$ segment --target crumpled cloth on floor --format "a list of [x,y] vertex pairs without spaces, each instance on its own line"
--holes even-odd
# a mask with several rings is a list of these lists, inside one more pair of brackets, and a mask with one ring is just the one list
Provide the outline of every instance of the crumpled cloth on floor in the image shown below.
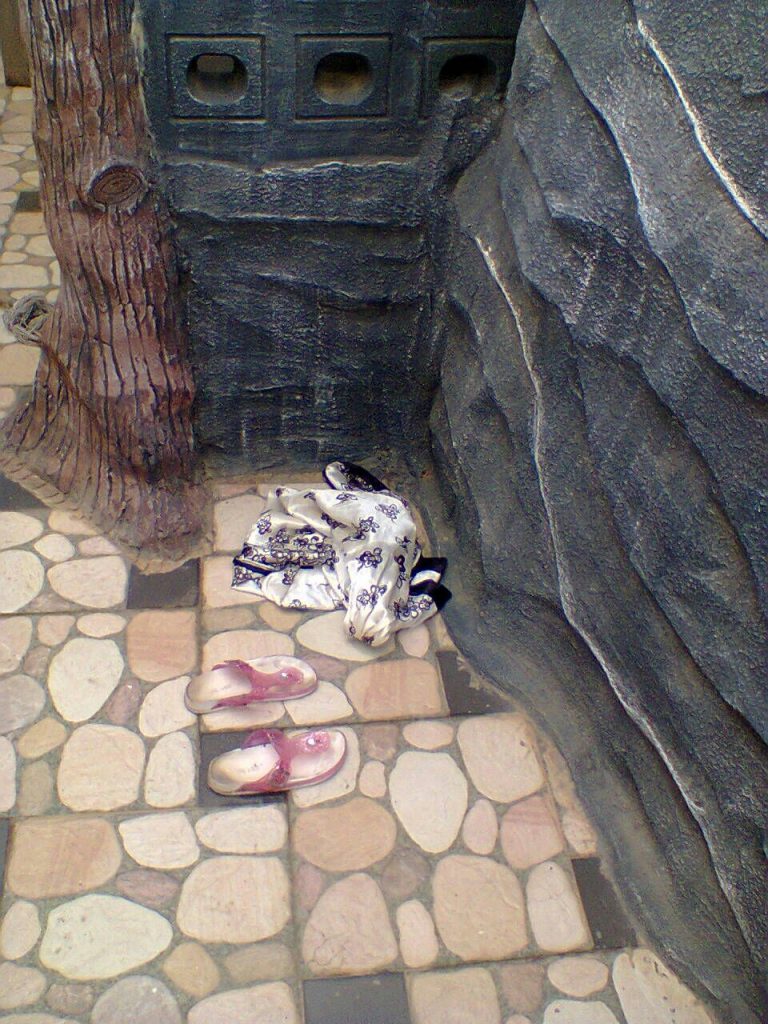
[[440,582],[446,567],[446,560],[424,558],[408,503],[365,470],[348,462],[333,462],[323,472],[328,488],[295,489],[279,486],[269,493],[265,510],[254,525],[240,554],[234,560],[233,588],[263,596],[281,606],[296,609],[332,610],[346,608],[345,626],[350,636],[374,647],[383,645],[393,632],[423,623],[439,610],[451,594]]

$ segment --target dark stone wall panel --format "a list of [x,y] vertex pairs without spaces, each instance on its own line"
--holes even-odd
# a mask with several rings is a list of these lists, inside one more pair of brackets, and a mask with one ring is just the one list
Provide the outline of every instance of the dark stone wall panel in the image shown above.
[[[441,384],[432,415],[433,447],[449,519],[439,529],[461,582],[450,612],[461,647],[501,684],[523,695],[553,730],[605,840],[623,892],[650,937],[692,982],[716,999],[725,1020],[762,1020],[766,996],[761,975],[768,951],[764,909],[768,887],[764,844],[768,820],[765,677],[768,594],[768,414],[764,341],[766,249],[760,212],[764,185],[755,163],[756,83],[763,75],[751,44],[733,58],[711,54],[713,21],[704,1],[682,6],[668,0],[600,3],[598,17],[583,17],[566,0],[537,0],[527,5],[500,135],[458,182],[453,194],[454,220],[437,269],[450,307]],[[716,45],[736,48],[753,5],[731,4]]]

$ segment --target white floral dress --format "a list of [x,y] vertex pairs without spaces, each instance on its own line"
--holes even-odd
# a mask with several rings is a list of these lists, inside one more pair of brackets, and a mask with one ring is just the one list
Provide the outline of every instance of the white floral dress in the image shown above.
[[423,558],[414,523],[407,501],[390,491],[364,470],[349,463],[337,462],[326,467],[325,478],[331,487],[302,490],[277,486],[268,496],[266,508],[253,527],[240,554],[234,560],[233,588],[260,595],[286,608],[323,610],[346,609],[345,625],[350,636],[376,647],[384,644],[393,632],[423,623],[437,612],[450,595],[440,582],[446,566],[445,560]]

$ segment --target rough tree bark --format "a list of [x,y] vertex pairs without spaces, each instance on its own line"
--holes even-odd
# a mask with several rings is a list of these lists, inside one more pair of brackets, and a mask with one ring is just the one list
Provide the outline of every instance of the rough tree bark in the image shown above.
[[41,337],[42,354],[31,401],[0,427],[0,470],[48,502],[78,511],[123,545],[143,568],[164,568],[185,558],[199,547],[204,513],[204,493],[196,478],[191,421],[193,383],[180,307],[177,270],[168,217],[163,200],[153,188],[148,125],[141,92],[139,65],[132,35],[132,0],[27,0],[35,97],[35,137],[41,172],[41,202],[50,239],[61,266],[61,293]]

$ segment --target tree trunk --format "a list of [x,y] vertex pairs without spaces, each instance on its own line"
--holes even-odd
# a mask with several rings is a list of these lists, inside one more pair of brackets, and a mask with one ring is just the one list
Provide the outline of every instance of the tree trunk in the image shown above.
[[42,208],[52,245],[61,266],[61,291],[41,338],[42,354],[31,401],[0,427],[0,469],[47,502],[79,511],[125,547],[142,567],[161,568],[180,561],[200,547],[205,495],[196,478],[191,423],[193,384],[179,302],[179,285],[167,209],[152,184],[148,128],[131,28],[133,0],[27,0],[35,97],[35,138],[40,163]]

